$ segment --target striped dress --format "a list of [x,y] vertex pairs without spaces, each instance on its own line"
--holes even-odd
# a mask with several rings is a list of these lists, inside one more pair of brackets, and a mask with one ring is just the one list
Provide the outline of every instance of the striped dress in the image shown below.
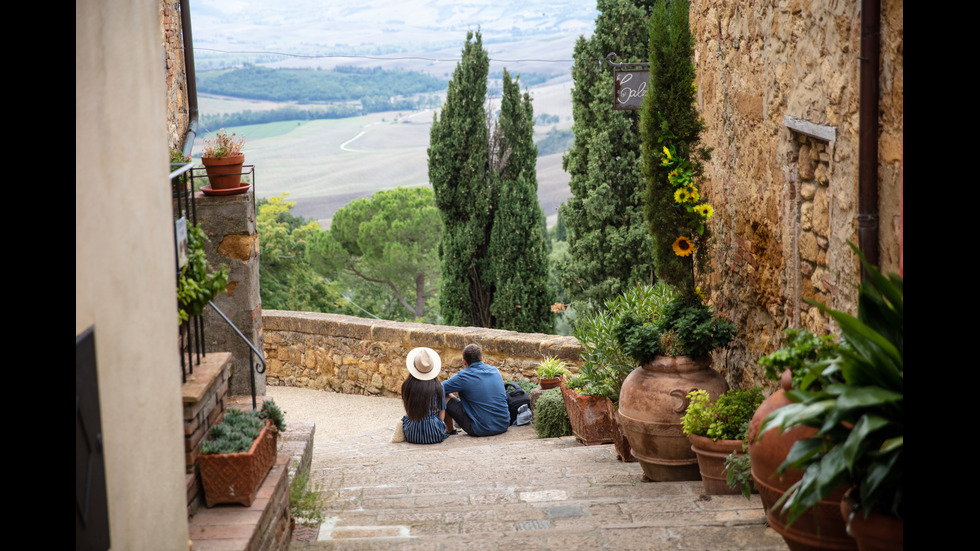
[[442,385],[439,385],[439,392],[434,398],[433,406],[429,414],[425,419],[418,421],[410,420],[407,415],[402,417],[403,429],[406,441],[417,444],[433,444],[442,442],[448,436],[446,433],[446,426],[443,420],[439,418],[439,412],[445,409],[445,400]]

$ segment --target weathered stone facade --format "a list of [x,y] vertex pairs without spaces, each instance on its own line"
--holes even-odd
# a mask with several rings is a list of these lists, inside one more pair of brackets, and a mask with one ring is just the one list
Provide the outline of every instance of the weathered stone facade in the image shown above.
[[473,327],[454,327],[367,319],[333,314],[264,310],[262,314],[265,332],[266,380],[269,385],[296,386],[354,394],[397,395],[407,375],[405,360],[409,351],[416,346],[431,347],[439,353],[444,365],[438,379],[445,380],[463,368],[461,355],[463,347],[470,343],[478,343],[483,349],[484,361],[499,368],[505,380],[524,378],[536,381],[536,367],[544,357],[556,356],[575,367],[579,365],[580,345],[574,337],[522,333]]
[[179,0],[161,0],[160,5],[161,28],[163,34],[162,38],[165,51],[165,65],[168,101],[167,126],[170,147],[180,149],[189,123],[185,65]]
[[[761,381],[756,359],[780,346],[785,327],[804,327],[821,335],[833,330],[825,316],[804,301],[810,298],[839,309],[855,313],[859,263],[846,242],[857,242],[860,3],[811,0],[753,0],[741,2],[694,1],[690,20],[697,40],[695,59],[699,106],[707,125],[702,137],[705,145],[715,148],[700,189],[716,210],[711,226],[717,238],[712,254],[711,299],[721,313],[739,325],[740,334],[734,348],[723,353],[715,364],[736,387]],[[903,1],[882,0],[879,141],[879,232],[880,263],[886,271],[899,271],[899,221],[903,119]]]

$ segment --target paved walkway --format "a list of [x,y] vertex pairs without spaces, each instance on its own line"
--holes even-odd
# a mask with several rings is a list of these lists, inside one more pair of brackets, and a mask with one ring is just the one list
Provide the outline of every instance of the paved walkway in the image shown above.
[[[369,420],[361,434],[332,439],[328,435],[345,413],[327,403],[338,395],[289,388],[289,397],[271,386],[268,393],[287,410],[287,419],[312,420],[317,424],[313,461],[314,476],[326,489],[328,521],[321,528],[318,542],[292,545],[291,549],[508,549],[667,549],[671,550],[786,549],[783,539],[765,525],[762,507],[757,495],[750,502],[740,496],[704,496],[701,482],[675,483],[642,482],[639,464],[623,464],[616,459],[611,445],[590,447],[579,445],[573,438],[537,439],[531,427],[515,427],[498,437],[472,438],[461,433],[434,447],[390,442],[393,413],[400,417],[400,401],[373,397],[343,398],[346,408],[355,407]],[[311,399],[327,418],[320,419],[301,418]],[[375,409],[385,413],[381,418],[374,415]]]

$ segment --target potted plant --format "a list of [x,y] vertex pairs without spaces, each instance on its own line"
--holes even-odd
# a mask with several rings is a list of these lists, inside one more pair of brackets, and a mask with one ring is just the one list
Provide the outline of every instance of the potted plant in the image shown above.
[[630,442],[633,454],[641,464],[646,478],[657,481],[696,480],[700,478],[697,460],[682,429],[681,417],[687,406],[687,396],[692,390],[704,389],[713,400],[729,388],[724,378],[710,367],[710,352],[729,343],[735,335],[735,328],[730,322],[714,316],[712,309],[697,299],[690,303],[681,296],[671,301],[655,321],[629,315],[624,316],[614,331],[622,348],[641,366],[632,371],[621,386],[619,406],[619,419]]
[[739,487],[732,487],[728,484],[725,463],[730,454],[741,455],[749,423],[754,413],[763,400],[761,388],[755,387],[742,390],[728,390],[712,403],[707,391],[699,389],[688,393],[689,403],[685,413],[681,418],[683,430],[690,440],[692,449],[696,454],[705,492],[710,495],[735,494],[741,492]]
[[241,181],[242,167],[244,163],[244,155],[241,151],[244,143],[244,138],[240,137],[236,138],[236,133],[229,134],[222,129],[215,133],[214,136],[205,140],[205,148],[201,159],[207,173],[212,190],[234,190],[247,187],[242,185]]
[[614,441],[614,427],[604,396],[588,393],[588,379],[581,374],[562,382],[560,386],[562,398],[564,402],[573,434],[578,441],[586,445],[590,445],[610,443]]
[[569,373],[566,363],[554,356],[550,356],[540,363],[537,369],[537,374],[539,379],[540,387],[545,390],[559,387],[561,377]]
[[781,388],[766,399],[758,408],[751,421],[748,434],[751,477],[765,507],[769,525],[782,536],[792,548],[847,550],[857,548],[856,541],[848,535],[839,511],[840,501],[847,487],[842,485],[819,502],[790,525],[785,513],[775,506],[793,485],[801,480],[804,472],[790,467],[777,474],[777,470],[784,461],[795,442],[813,437],[817,429],[801,426],[784,431],[773,430],[760,435],[759,430],[765,418],[778,409],[792,403],[785,393],[794,390],[816,390],[836,381],[828,375],[809,369],[811,365],[836,356],[839,346],[830,335],[819,337],[803,329],[790,329],[785,331],[787,341],[783,347],[759,360],[759,365],[765,369],[766,378],[780,382]]
[[625,462],[635,461],[631,452],[629,442],[622,429],[617,415],[620,390],[623,382],[637,364],[621,347],[613,331],[624,316],[631,315],[648,319],[657,319],[664,308],[675,296],[673,290],[663,282],[654,286],[642,285],[633,287],[616,297],[605,302],[604,308],[582,318],[576,326],[575,335],[582,347],[581,359],[583,363],[580,372],[584,378],[583,390],[579,393],[601,396],[606,399],[606,406],[614,425],[613,436],[617,456]]
[[[795,443],[779,469],[800,468],[804,474],[779,503],[791,523],[842,484],[851,486],[849,499],[843,504],[849,533],[858,540],[858,548],[902,548],[904,476],[903,465],[904,412],[903,359],[903,278],[895,273],[885,277],[858,253],[868,275],[859,288],[858,318],[814,303],[837,322],[846,345],[840,348],[836,357],[808,365],[811,371],[840,380],[817,389],[795,390],[785,393],[792,403],[769,414],[760,432],[803,426],[817,429],[813,436]],[[873,545],[862,541],[864,527],[886,524],[885,540]]]
[[244,412],[236,409],[227,410],[222,421],[212,427],[209,433],[212,439],[204,442],[198,459],[202,483],[208,508],[220,503],[239,503],[247,506],[251,505],[258,489],[276,460],[278,432],[286,430],[282,412],[270,399],[263,403],[261,410]]

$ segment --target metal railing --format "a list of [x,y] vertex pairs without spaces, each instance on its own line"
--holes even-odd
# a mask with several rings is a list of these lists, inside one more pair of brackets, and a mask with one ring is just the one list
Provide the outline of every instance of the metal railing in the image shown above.
[[[250,385],[253,411],[257,407],[255,375],[265,373],[266,369],[266,364],[263,353],[262,355],[251,342],[230,320],[213,302],[208,302],[211,307],[234,331],[237,335],[249,348],[249,365]],[[252,361],[255,357],[259,358],[257,362]]]
[[[192,174],[193,163],[171,163],[170,181],[171,185],[174,225],[175,277],[175,285],[179,287],[181,272],[180,260],[181,256],[177,233],[177,221],[184,217],[188,225],[197,225],[196,204],[194,194]],[[182,382],[187,383],[187,376],[193,374],[193,366],[200,363],[200,358],[205,355],[204,344],[204,324],[201,316],[194,316],[182,323],[179,328],[179,339]]]

